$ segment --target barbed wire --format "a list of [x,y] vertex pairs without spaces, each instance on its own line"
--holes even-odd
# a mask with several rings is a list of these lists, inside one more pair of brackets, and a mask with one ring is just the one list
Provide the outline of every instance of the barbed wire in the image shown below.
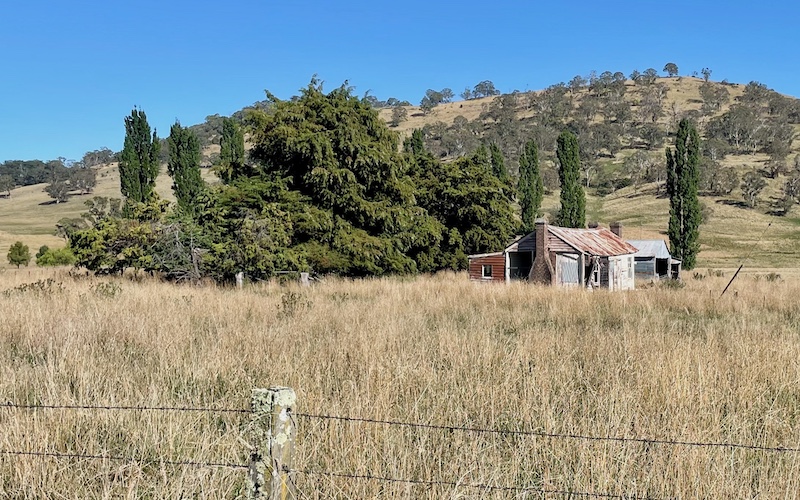
[[348,417],[302,413],[294,413],[298,417],[317,419],[345,421],[417,428],[476,433],[554,438],[594,441],[629,442],[651,445],[665,445],[699,447],[713,447],[775,452],[800,452],[800,448],[776,446],[775,447],[734,443],[689,441],[611,436],[596,436],[568,433],[555,433],[543,431],[534,431],[491,429],[461,426],[453,426],[384,420],[355,417]]
[[171,411],[194,412],[221,413],[250,413],[250,410],[240,409],[211,408],[199,407],[177,407],[141,406],[119,405],[59,405],[37,404],[17,404],[10,401],[5,403],[0,403],[0,407],[19,409],[58,409],[81,410],[103,410],[136,411]]
[[652,497],[645,497],[626,494],[620,494],[589,492],[523,487],[494,485],[477,483],[464,483],[452,481],[404,479],[391,477],[362,474],[339,473],[323,471],[297,470],[291,470],[291,472],[308,475],[317,475],[353,479],[409,484],[432,486],[442,486],[468,488],[489,491],[523,492],[562,495],[573,497],[610,498],[638,500],[657,500]]
[[[756,445],[738,443],[693,441],[614,436],[595,436],[583,434],[536,431],[493,429],[464,426],[441,425],[368,418],[305,413],[294,413],[297,417],[313,419],[342,421],[438,430],[488,434],[541,437],[555,439],[568,439],[659,445],[724,448],[771,452],[798,453],[800,448],[794,447]],[[62,405],[40,404],[17,404],[12,402],[0,403],[0,408],[19,409],[57,409],[80,410],[137,411],[170,411],[220,413],[249,414],[250,410],[240,409],[197,407],[158,406],[108,405]]]
[[[64,453],[52,451],[28,451],[6,450],[0,449],[0,455],[30,456],[47,458],[70,459],[105,460],[116,461],[142,463],[141,461],[129,457],[109,455],[99,455],[72,453]],[[218,462],[204,462],[185,460],[180,460],[176,461],[172,460],[154,460],[153,463],[176,466],[213,467],[217,467],[243,469],[247,469],[249,466],[245,464],[241,464]]]

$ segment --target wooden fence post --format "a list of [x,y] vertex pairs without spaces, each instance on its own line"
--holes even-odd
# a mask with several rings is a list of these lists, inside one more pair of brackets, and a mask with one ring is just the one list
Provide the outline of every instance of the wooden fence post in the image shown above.
[[296,429],[293,413],[296,401],[296,395],[293,389],[285,387],[275,387],[267,389],[256,389],[252,390],[250,434],[251,451],[248,480],[248,498],[264,500],[296,500],[296,490],[294,485],[292,468],[293,464],[292,458]]

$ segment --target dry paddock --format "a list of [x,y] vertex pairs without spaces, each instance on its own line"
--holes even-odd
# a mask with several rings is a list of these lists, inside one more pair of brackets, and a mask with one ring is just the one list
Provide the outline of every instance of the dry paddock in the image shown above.
[[[800,489],[800,283],[792,276],[743,275],[725,297],[718,297],[730,276],[688,279],[684,288],[649,287],[626,293],[570,291],[523,285],[476,285],[458,273],[411,279],[325,280],[307,289],[276,283],[253,285],[242,290],[172,285],[148,280],[75,278],[63,271],[0,274],[0,407],[0,498],[233,498],[245,495],[247,413],[217,411],[246,409],[252,387],[292,386],[298,394],[295,476],[301,498],[555,498],[578,494],[658,498],[796,498]],[[24,408],[19,405],[114,406],[200,408],[214,411]],[[322,415],[407,423],[413,426],[314,417]]]

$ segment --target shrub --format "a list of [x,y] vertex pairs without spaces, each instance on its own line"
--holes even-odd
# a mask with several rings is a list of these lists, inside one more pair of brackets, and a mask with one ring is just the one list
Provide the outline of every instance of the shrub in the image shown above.
[[[37,254],[36,263],[39,266],[53,266],[72,265],[75,263],[76,259],[74,255],[69,247],[65,247],[57,249],[50,249],[46,247],[42,247],[40,250],[41,255]],[[42,252],[42,248],[45,248],[44,252]]]

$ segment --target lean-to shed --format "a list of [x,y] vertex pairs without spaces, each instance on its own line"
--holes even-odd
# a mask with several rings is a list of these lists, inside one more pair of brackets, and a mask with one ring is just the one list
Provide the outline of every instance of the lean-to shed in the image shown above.
[[681,268],[681,260],[673,259],[670,254],[666,244],[663,240],[629,240],[628,243],[637,248],[637,252],[634,254],[635,264],[634,263],[636,279],[664,279],[668,278],[679,279]]

